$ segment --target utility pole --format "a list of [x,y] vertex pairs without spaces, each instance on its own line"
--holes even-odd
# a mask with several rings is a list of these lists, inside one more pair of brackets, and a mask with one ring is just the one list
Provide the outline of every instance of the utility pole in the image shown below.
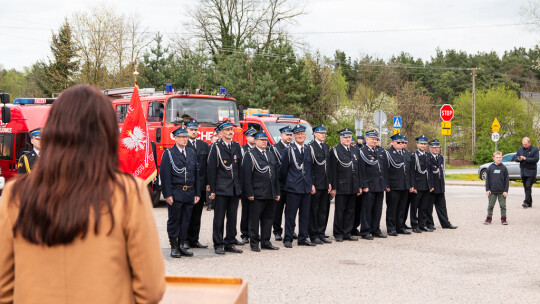
[[474,157],[475,151],[476,131],[476,123],[475,114],[476,110],[475,103],[475,76],[476,68],[472,68],[472,154]]

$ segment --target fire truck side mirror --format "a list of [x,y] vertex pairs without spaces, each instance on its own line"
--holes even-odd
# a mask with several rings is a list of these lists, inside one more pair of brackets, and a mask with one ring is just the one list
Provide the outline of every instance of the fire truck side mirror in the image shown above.
[[2,108],[1,113],[2,119],[2,123],[5,124],[9,123],[11,120],[11,109],[4,104],[4,105]]
[[242,121],[244,120],[244,108],[241,104],[239,107],[239,120]]
[[3,124],[9,123],[11,120],[11,110],[8,106],[7,108],[5,104],[10,103],[10,95],[7,93],[2,92],[1,94],[0,92],[0,101],[2,102],[3,106],[1,111],[2,121]]
[[6,103],[10,103],[10,97],[9,93],[5,93],[4,92],[0,93],[0,99],[1,103],[6,104]]

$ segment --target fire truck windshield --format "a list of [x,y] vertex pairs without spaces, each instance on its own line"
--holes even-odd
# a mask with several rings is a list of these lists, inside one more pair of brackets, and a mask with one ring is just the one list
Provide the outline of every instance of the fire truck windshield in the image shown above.
[[[280,133],[279,129],[280,129],[288,125],[292,126],[293,127],[298,123],[284,122],[266,122],[265,124],[272,137],[273,137],[274,143],[276,143],[280,141]],[[299,124],[305,127],[306,127],[306,138],[305,142],[306,144],[312,141],[313,139],[313,133],[312,129],[310,125],[306,123],[301,123]],[[293,136],[293,140],[294,142],[294,138]]]
[[238,124],[238,112],[236,107],[236,103],[232,100],[228,100],[207,98],[177,98],[172,98],[167,101],[166,110],[166,123],[177,123],[187,121],[194,119],[201,123],[215,124],[219,121],[228,120],[234,124]]

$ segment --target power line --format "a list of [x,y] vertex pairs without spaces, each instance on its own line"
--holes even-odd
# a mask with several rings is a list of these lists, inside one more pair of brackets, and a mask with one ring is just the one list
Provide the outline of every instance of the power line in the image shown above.
[[374,33],[397,32],[407,32],[430,31],[449,30],[472,29],[487,28],[508,27],[529,25],[533,25],[535,23],[511,23],[509,24],[503,24],[481,25],[455,26],[445,27],[422,28],[386,29],[361,30],[341,31],[330,31],[298,32],[293,34],[315,35],[322,34],[345,34],[368,33]]
[[[510,23],[508,24],[475,25],[441,27],[425,28],[409,28],[381,29],[360,30],[342,31],[322,31],[300,32],[293,32],[290,34],[311,35],[340,34],[354,34],[365,33],[408,32],[431,31],[440,31],[468,29],[491,28],[510,27],[532,25],[535,23]],[[44,30],[51,31],[56,29],[45,27],[34,27],[12,26],[6,26],[0,25],[0,28],[10,29],[33,30]],[[185,32],[160,32],[161,34],[174,35],[178,34],[188,36],[194,36],[197,34]],[[158,31],[139,31],[137,33],[143,34],[146,33],[157,33]],[[111,30],[106,30],[104,31],[96,31],[99,32],[115,32]]]

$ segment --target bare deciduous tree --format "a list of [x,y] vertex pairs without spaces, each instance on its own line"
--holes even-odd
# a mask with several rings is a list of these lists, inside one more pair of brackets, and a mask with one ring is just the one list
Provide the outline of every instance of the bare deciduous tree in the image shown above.
[[294,22],[295,18],[304,13],[303,9],[294,4],[291,0],[272,0],[268,1],[252,0],[201,0],[197,6],[189,13],[193,20],[191,25],[196,37],[204,40],[213,55],[223,52],[230,53],[236,52],[248,43],[255,43],[259,48],[263,49],[267,47],[284,32],[285,23]]
[[148,32],[141,28],[139,16],[128,17],[119,13],[111,6],[102,3],[91,6],[86,10],[74,13],[71,18],[70,22],[73,28],[73,38],[76,51],[80,59],[82,68],[79,77],[81,82],[93,84],[99,87],[119,86],[129,84],[135,61],[139,57],[142,50],[147,47],[151,40]]

